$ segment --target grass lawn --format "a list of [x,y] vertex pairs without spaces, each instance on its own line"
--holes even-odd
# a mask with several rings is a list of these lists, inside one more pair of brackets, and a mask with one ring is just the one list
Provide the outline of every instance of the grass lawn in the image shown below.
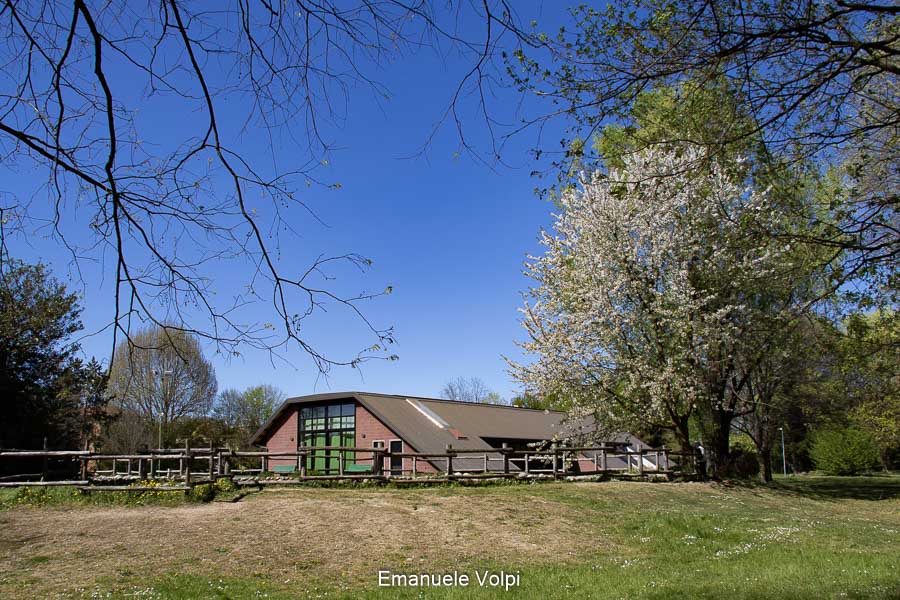
[[[519,484],[485,487],[386,488],[265,490],[236,502],[170,503],[166,505],[124,506],[59,501],[36,507],[11,503],[8,491],[0,502],[0,598],[84,597],[143,598],[702,598],[900,598],[900,476],[858,478],[792,477],[770,486],[632,482]],[[471,577],[468,587],[377,587],[379,569],[398,574],[457,572]],[[487,570],[518,575],[518,587],[481,587],[475,577]]]

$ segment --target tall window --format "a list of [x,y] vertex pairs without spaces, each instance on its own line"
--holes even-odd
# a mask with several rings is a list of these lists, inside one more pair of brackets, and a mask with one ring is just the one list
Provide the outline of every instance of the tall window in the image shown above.
[[[299,423],[299,438],[302,446],[309,447],[339,446],[344,447],[355,447],[355,402],[343,403],[301,407]],[[307,469],[323,473],[337,473],[339,469],[338,460],[339,451],[329,450],[317,450],[307,456]],[[353,452],[344,452],[345,465],[353,461]]]

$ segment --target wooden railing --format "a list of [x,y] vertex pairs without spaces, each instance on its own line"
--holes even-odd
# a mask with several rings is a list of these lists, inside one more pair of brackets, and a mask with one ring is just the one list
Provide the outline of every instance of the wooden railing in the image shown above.
[[[695,474],[696,460],[692,452],[676,452],[666,448],[623,450],[620,445],[606,444],[587,447],[571,447],[553,444],[545,448],[518,450],[505,446],[489,449],[456,449],[449,445],[440,453],[392,452],[388,449],[333,446],[300,448],[292,452],[256,451],[235,451],[225,448],[192,448],[188,442],[183,448],[151,450],[132,454],[106,454],[87,451],[17,450],[0,451],[0,467],[4,460],[40,459],[41,473],[26,473],[0,477],[0,487],[43,486],[74,486],[85,489],[142,491],[148,489],[189,490],[193,485],[212,482],[221,477],[233,479],[238,485],[271,485],[316,480],[355,480],[435,482],[472,479],[501,478],[529,479],[610,476],[649,477]],[[52,471],[48,461],[69,461],[69,468]],[[163,488],[140,486],[141,481],[165,481],[170,484]],[[67,478],[55,478],[61,472],[69,474]]]

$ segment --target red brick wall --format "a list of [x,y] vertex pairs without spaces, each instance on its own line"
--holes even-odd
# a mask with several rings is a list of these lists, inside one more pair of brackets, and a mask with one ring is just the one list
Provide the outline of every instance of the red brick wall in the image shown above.
[[[267,449],[271,452],[296,452],[298,445],[297,439],[298,431],[298,407],[294,405],[288,408],[284,415],[280,418],[266,444]],[[297,465],[297,458],[286,457],[285,458],[273,459],[269,459],[269,470],[276,466]]]
[[[389,447],[389,441],[401,438],[361,405],[357,402],[355,416],[356,425],[355,442],[356,446],[362,448],[372,447],[374,441],[379,440],[384,442],[385,447]],[[297,450],[298,420],[299,405],[291,405],[279,420],[265,445],[270,452],[293,452]],[[438,472],[431,464],[423,460],[416,460],[416,471],[420,473],[433,473]],[[270,459],[269,464],[270,471],[274,466],[297,465],[296,459],[290,458]],[[362,464],[372,464],[372,455],[368,453],[357,453],[356,462]],[[403,468],[407,473],[412,471],[412,458],[405,458]],[[405,440],[403,446],[403,452],[416,452]],[[384,472],[389,471],[389,462],[385,459]]]
[[[356,428],[356,446],[362,448],[372,447],[374,441],[383,441],[386,448],[390,448],[390,440],[402,439],[358,402],[355,414]],[[432,465],[424,460],[416,460],[416,473],[433,473],[438,472]],[[372,455],[359,453],[356,459],[356,463],[371,464]],[[412,458],[403,458],[403,469],[408,473],[412,471]],[[417,452],[407,442],[403,441],[403,452]],[[384,472],[389,472],[389,461],[385,459]]]

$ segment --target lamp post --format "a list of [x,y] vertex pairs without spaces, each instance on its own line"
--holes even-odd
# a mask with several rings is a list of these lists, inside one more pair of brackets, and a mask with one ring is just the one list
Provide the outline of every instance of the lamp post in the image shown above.
[[[158,449],[162,450],[162,440],[163,418],[163,414],[160,414],[158,430]],[[162,371],[154,370],[154,374],[160,376],[162,380],[162,378],[173,375],[175,371],[169,369]],[[164,389],[163,397],[161,400],[164,405],[165,399],[166,394]],[[161,413],[165,413],[162,410]]]
[[782,454],[783,470],[783,474],[786,478],[786,458],[785,451],[784,430],[782,426],[778,428],[781,434],[781,446]]

